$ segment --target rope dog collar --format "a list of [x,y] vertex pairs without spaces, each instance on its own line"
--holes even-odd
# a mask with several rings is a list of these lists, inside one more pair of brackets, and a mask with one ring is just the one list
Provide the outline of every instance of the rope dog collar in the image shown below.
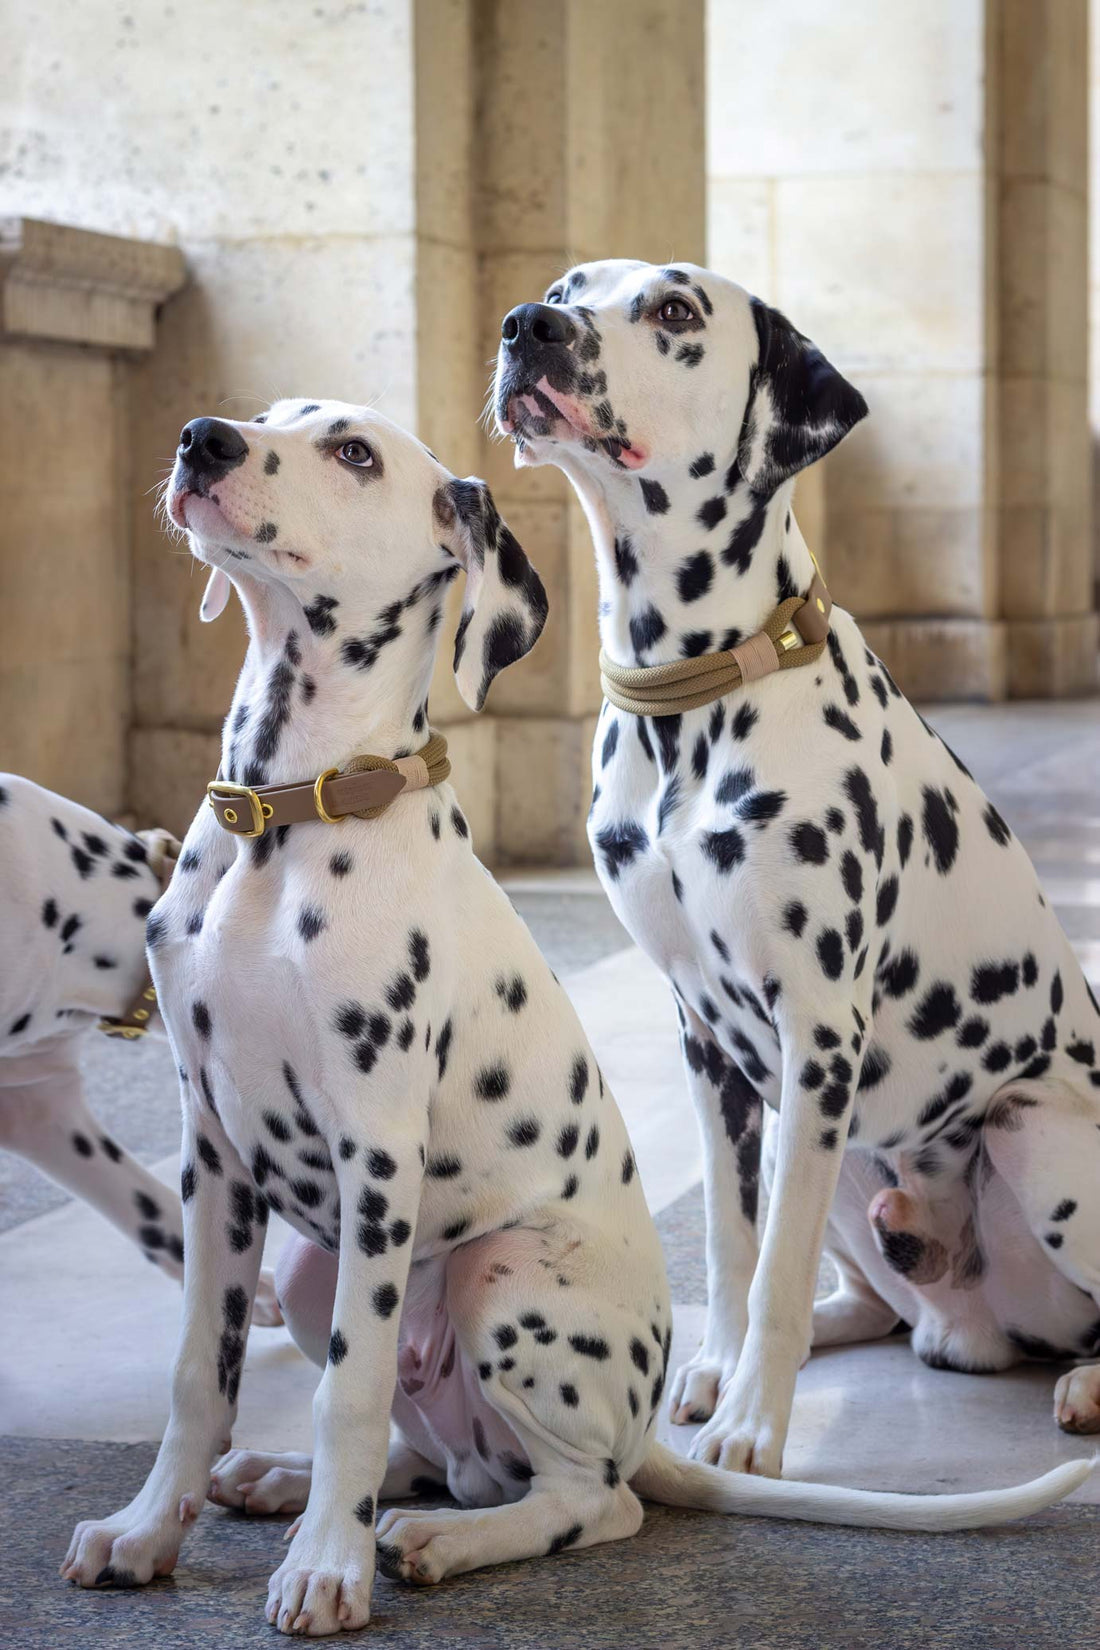
[[352,758],[343,769],[332,768],[305,782],[251,787],[217,779],[207,785],[207,798],[218,824],[230,835],[251,839],[261,838],[267,828],[318,820],[334,826],[351,815],[364,819],[378,818],[400,794],[441,784],[451,772],[444,735],[434,731],[426,745],[417,753],[394,760],[369,754]]
[[814,664],[826,646],[832,600],[815,563],[815,574],[805,597],[791,597],[774,610],[763,628],[734,648],[650,667],[627,667],[619,665],[600,649],[601,684],[606,699],[618,709],[640,716],[667,716],[706,706],[744,684],[778,671]]
[[[148,970],[138,993],[121,1016],[101,1018],[96,1028],[106,1035],[132,1041],[142,1038],[149,1031],[149,1023],[157,1010],[157,993]],[[147,862],[158,878],[163,891],[170,881],[181,850],[181,843],[165,830],[155,829],[138,833],[139,839],[146,844]]]

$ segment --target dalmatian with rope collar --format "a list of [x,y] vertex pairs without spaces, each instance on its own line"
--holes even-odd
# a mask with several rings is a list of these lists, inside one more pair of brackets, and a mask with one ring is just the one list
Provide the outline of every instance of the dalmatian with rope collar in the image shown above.
[[[210,1463],[233,1427],[247,1322],[269,1210],[279,1212],[298,1233],[279,1291],[290,1331],[324,1369],[314,1402],[315,1455],[290,1462],[303,1510],[269,1588],[267,1619],[286,1633],[318,1635],[367,1624],[376,1557],[388,1575],[419,1583],[509,1559],[554,1553],[636,1533],[643,1517],[639,1498],[818,1520],[942,1528],[995,1521],[1047,1504],[1083,1480],[1088,1463],[1068,1463],[1026,1487],[961,1496],[909,1497],[734,1477],[675,1457],[654,1440],[672,1330],[661,1252],[622,1121],[570,1004],[508,901],[477,860],[425,708],[447,585],[464,569],[467,583],[454,660],[463,697],[480,710],[495,673],[533,647],[547,614],[543,587],[479,481],[457,481],[420,443],[373,411],[334,402],[282,402],[247,424],[200,418],[185,427],[167,497],[168,512],[212,571],[204,610],[215,614],[235,585],[248,617],[250,645],[224,732],[221,770],[183,845],[193,869],[175,878],[148,918],[150,963],[180,1072],[184,1119],[185,1314],[168,1429],[146,1486],[116,1515],[77,1526],[61,1574],[81,1586],[135,1586],[170,1571],[210,1485]],[[215,1470],[217,1498],[252,1507],[249,1490],[280,1467],[235,1455]],[[440,1511],[377,1507],[443,1481],[461,1505]],[[401,1441],[388,1453],[391,1413]]]
[[[179,1283],[183,1274],[183,1227],[179,1195],[152,1174],[104,1128],[87,1104],[81,1070],[81,1052],[96,1030],[127,1043],[164,1035],[145,959],[145,920],[175,868],[180,845],[165,831],[132,832],[17,774],[0,775],[0,1147],[23,1158],[102,1214],[168,1277]],[[253,1322],[269,1327],[281,1323],[272,1277],[263,1273],[253,1308]]]
[[[589,518],[599,575],[604,704],[595,742],[589,835],[597,868],[618,917],[671,982],[704,1147],[709,1308],[703,1346],[669,1384],[673,1419],[706,1422],[691,1444],[696,1459],[765,1475],[779,1474],[798,1369],[813,1345],[886,1335],[903,1319],[919,1356],[934,1366],[982,1373],[1031,1357],[1078,1363],[1057,1386],[1054,1413],[1067,1431],[1100,1430],[1100,1298],[1100,1012],[1019,842],[960,762],[909,705],[848,614],[834,607],[790,509],[794,476],[839,443],[867,412],[863,398],[783,316],[712,271],[615,260],[582,265],[504,318],[493,394],[499,429],[514,440],[517,466],[556,463],[569,477]],[[756,1222],[763,1106],[778,1110],[771,1200],[758,1256]],[[814,1289],[823,1241],[840,1267],[840,1290],[815,1310]]]

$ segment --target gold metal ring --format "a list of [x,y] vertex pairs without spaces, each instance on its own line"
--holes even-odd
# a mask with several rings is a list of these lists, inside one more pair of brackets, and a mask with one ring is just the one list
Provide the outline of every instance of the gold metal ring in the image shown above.
[[333,767],[321,773],[315,782],[313,789],[315,808],[318,817],[324,822],[330,824],[340,823],[347,818],[348,814],[333,815],[329,814],[324,806],[322,798],[322,787],[327,780],[339,774],[339,768]]

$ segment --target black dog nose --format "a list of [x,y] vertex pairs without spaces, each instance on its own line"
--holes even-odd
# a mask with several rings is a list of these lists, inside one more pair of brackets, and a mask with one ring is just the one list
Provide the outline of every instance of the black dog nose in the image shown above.
[[526,303],[513,308],[503,319],[501,331],[502,340],[511,350],[520,351],[532,345],[570,345],[575,338],[575,328],[568,315],[563,313],[561,307],[537,303]]
[[178,452],[191,469],[205,473],[216,472],[219,476],[243,462],[248,452],[248,445],[240,433],[229,424],[219,419],[205,417],[192,420],[182,429],[179,440]]

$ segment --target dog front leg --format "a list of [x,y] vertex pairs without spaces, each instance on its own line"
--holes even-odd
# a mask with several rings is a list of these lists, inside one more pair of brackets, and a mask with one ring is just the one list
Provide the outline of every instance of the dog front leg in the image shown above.
[[754,1087],[717,1045],[704,1021],[686,1008],[682,1013],[681,1038],[689,1089],[694,1102],[703,1150],[706,1230],[707,1312],[703,1343],[691,1360],[677,1371],[670,1390],[670,1415],[676,1424],[705,1421],[713,1414],[719,1395],[733,1377],[747,1329],[749,1292],[758,1259],[756,1223],[760,1166],[762,1102]]
[[798,1371],[810,1349],[814,1292],[826,1226],[840,1170],[861,1051],[867,1044],[869,1009],[834,1001],[814,1018],[778,1018],[783,1065],[777,1161],[759,1263],[749,1294],[749,1325],[738,1366],[712,1418],[692,1442],[692,1455],[732,1470],[779,1476]]
[[173,1376],[171,1415],[155,1464],[143,1488],[129,1504],[107,1520],[78,1523],[60,1573],[83,1587],[141,1585],[173,1570],[184,1533],[204,1505],[214,1453],[227,1447],[233,1425],[252,1303],[260,1267],[268,1211],[213,1112],[192,1115],[192,1102],[185,1094],[182,1185],[186,1254],[182,1332]]
[[375,1562],[374,1515],[386,1471],[391,1410],[397,1375],[398,1333],[421,1191],[423,1142],[427,1136],[426,1117],[420,1132],[386,1125],[380,1108],[369,1145],[337,1163],[340,1192],[341,1232],[338,1274],[327,1363],[314,1399],[314,1459],[308,1501],[286,1557],[269,1582],[266,1618],[282,1632],[317,1635],[357,1629],[368,1624]]

